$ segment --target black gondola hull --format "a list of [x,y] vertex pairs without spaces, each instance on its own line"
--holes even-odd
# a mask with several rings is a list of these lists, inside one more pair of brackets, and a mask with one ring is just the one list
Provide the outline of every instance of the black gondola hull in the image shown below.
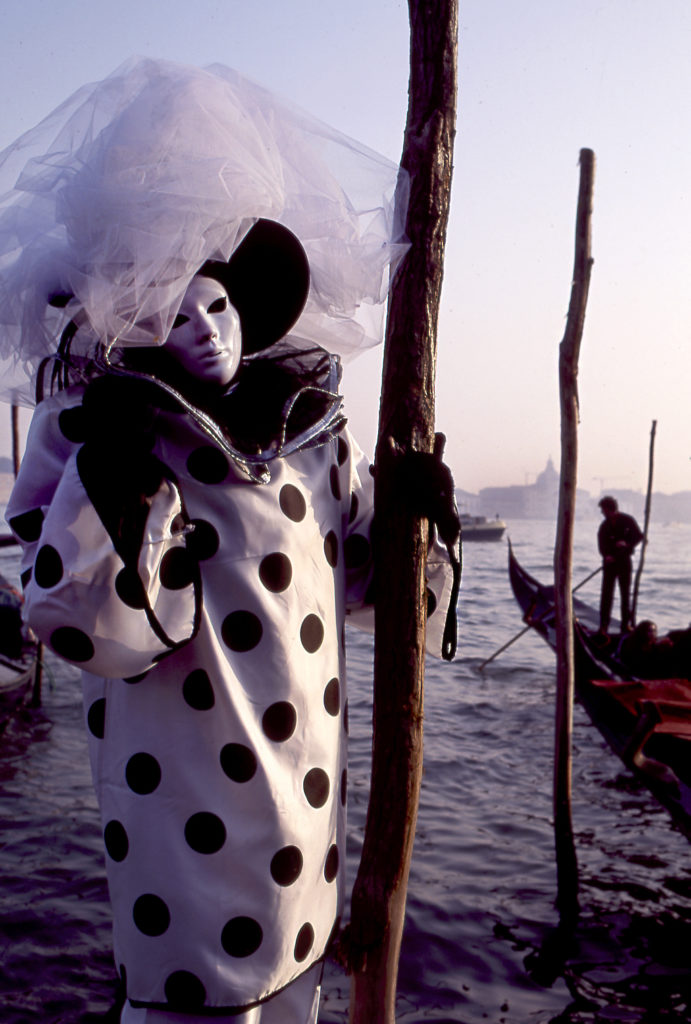
[[[576,696],[591,720],[611,748],[668,810],[681,830],[691,840],[691,684],[687,678],[662,679],[640,679],[616,659],[617,637],[614,633],[605,645],[597,635],[598,615],[596,610],[574,597],[574,616],[575,688]],[[556,649],[556,632],[553,587],[541,584],[521,567],[509,544],[509,575],[514,595],[523,613],[524,621],[535,629],[552,649]]]

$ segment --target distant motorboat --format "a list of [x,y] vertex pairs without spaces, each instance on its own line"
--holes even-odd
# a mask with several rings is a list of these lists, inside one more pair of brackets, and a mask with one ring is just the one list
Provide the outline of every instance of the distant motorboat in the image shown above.
[[460,518],[461,524],[461,533],[463,541],[499,541],[506,531],[506,523],[498,517],[492,519],[482,516],[476,516],[461,512]]

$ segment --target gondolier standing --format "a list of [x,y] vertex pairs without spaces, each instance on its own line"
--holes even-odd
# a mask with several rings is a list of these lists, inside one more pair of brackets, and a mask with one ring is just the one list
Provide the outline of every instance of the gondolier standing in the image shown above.
[[618,579],[621,602],[621,620],[622,632],[631,629],[629,600],[632,569],[631,556],[636,546],[643,539],[643,535],[636,521],[632,516],[619,511],[616,499],[611,496],[605,496],[598,502],[604,518],[598,530],[598,547],[603,559],[603,573],[600,608],[600,634],[607,634],[612,608],[615,584]]

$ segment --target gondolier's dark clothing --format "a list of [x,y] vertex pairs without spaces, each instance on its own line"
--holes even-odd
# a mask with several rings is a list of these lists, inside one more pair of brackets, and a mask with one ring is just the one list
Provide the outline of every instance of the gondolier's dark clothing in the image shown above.
[[632,566],[631,556],[636,546],[642,540],[643,535],[635,519],[627,514],[619,512],[603,520],[598,531],[598,547],[603,559],[603,574],[600,610],[600,629],[606,633],[610,621],[615,584],[618,579],[621,601],[621,622],[624,629],[629,622],[630,616],[629,600]]

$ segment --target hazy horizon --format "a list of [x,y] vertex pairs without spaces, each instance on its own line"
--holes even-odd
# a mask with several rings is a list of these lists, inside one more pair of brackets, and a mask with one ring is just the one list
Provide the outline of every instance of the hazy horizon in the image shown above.
[[[559,464],[558,352],[570,295],[580,150],[588,146],[596,155],[593,225],[593,273],[580,361],[579,486],[586,490],[646,488],[650,423],[658,420],[654,488],[669,494],[691,488],[691,427],[686,378],[691,363],[689,273],[691,146],[687,111],[691,85],[691,5],[681,0],[654,6],[641,0],[585,0],[570,6],[541,0],[467,0],[460,7],[458,132],[439,333],[437,425],[447,436],[447,456],[459,488],[475,493],[483,487],[522,484],[542,471],[549,456]],[[0,80],[6,100],[0,131],[0,148],[30,128],[84,82],[102,78],[135,53],[204,65],[218,61],[236,68],[394,160],[400,156],[407,103],[408,65],[407,6],[401,2],[355,0],[349,5],[259,0],[252,6],[232,0],[122,2],[115,7],[70,0],[58,6],[27,0],[4,11]],[[370,453],[376,434],[381,349],[364,355],[345,370],[345,391],[351,426]],[[0,444],[8,428],[0,420]]]

